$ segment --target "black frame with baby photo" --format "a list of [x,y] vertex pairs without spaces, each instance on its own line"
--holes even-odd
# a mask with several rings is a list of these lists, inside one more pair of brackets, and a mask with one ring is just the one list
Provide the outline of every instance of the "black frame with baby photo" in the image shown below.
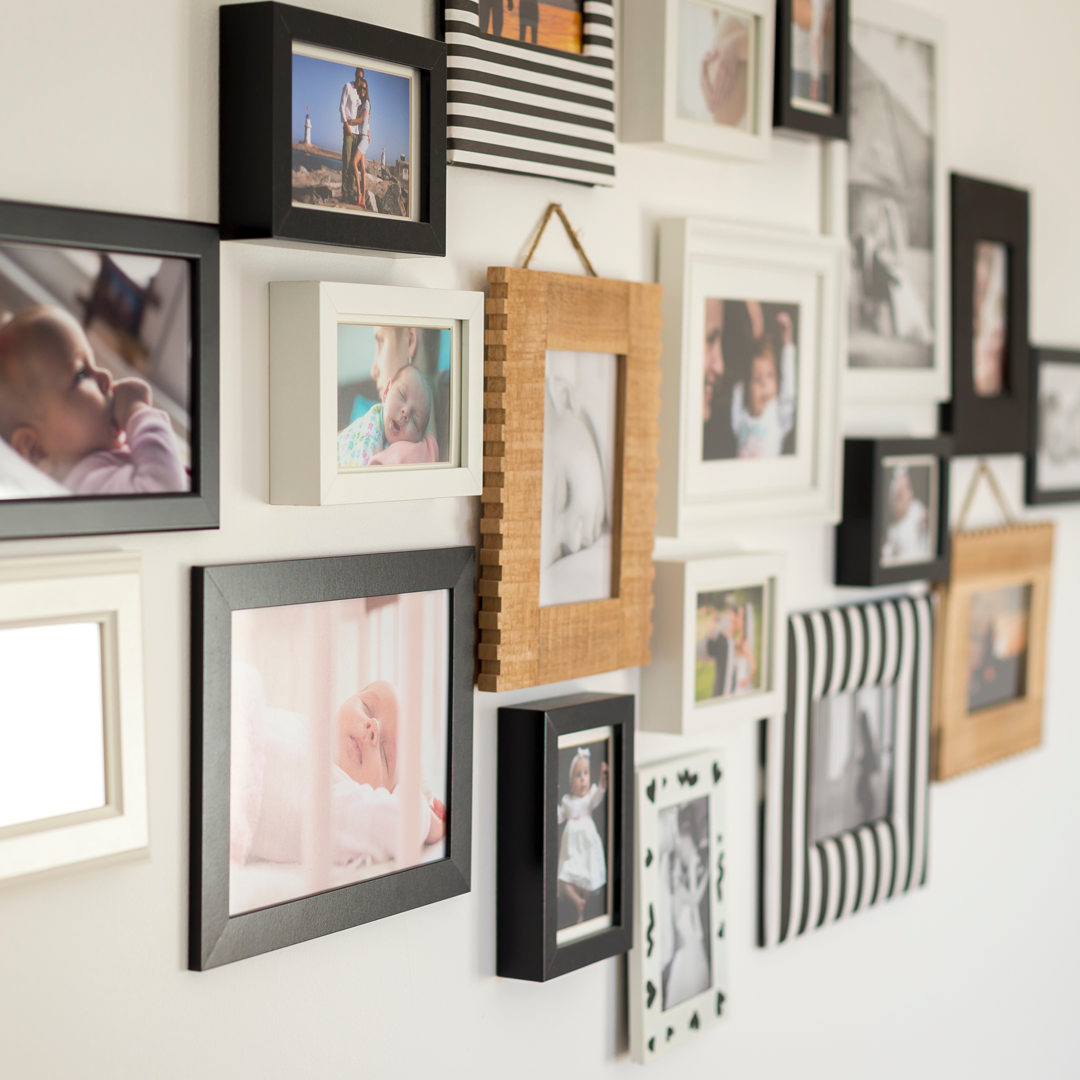
[[793,104],[792,52],[794,8],[799,0],[778,0],[776,14],[776,54],[774,66],[774,127],[845,141],[848,135],[849,71],[849,0],[833,0],[832,54],[834,87],[831,113],[817,112]]
[[1044,374],[1044,366],[1052,366],[1071,373],[1080,389],[1080,350],[1031,346],[1030,350],[1029,443],[1026,460],[1026,481],[1025,498],[1028,505],[1058,504],[1080,502],[1080,481],[1046,484],[1048,469],[1070,458],[1080,463],[1080,412],[1072,409],[1073,425],[1061,421],[1055,422],[1052,414],[1070,406],[1070,402],[1060,405]]
[[[220,213],[222,238],[291,240],[415,256],[445,255],[446,209],[446,45],[435,40],[290,5],[268,2],[224,5],[220,10]],[[297,132],[292,131],[292,67],[294,42],[414,70],[419,76],[418,115],[410,118],[418,128],[418,160],[410,162],[409,186],[417,185],[416,218],[384,216],[384,212],[352,214],[293,204],[292,153]],[[259,101],[267,103],[264,109],[252,108]]]
[[[372,921],[470,891],[471,883],[474,604],[475,554],[473,547],[192,568],[192,772],[190,849],[189,969],[203,970]],[[242,610],[435,591],[449,590],[446,828],[445,858],[230,916],[230,773],[233,613]]]
[[[952,400],[941,406],[941,429],[954,435],[954,451],[957,455],[1023,453],[1028,450],[1029,393],[1028,295],[1029,291],[1029,192],[953,173],[951,177],[952,259]],[[993,396],[979,396],[974,383],[974,355],[975,261],[977,245],[982,242],[1001,244],[1008,250],[1004,371],[1001,392]]]
[[[185,260],[190,268],[188,325],[189,364],[188,403],[191,456],[190,490],[169,493],[16,498],[3,499],[0,515],[0,539],[213,528],[219,523],[218,337],[219,333],[219,243],[217,227],[211,225],[66,208],[0,201],[0,247],[11,244]],[[90,321],[93,297],[85,299],[84,325]]]
[[[499,976],[543,982],[631,949],[633,878],[632,854],[634,731],[634,696],[586,693],[498,709],[498,754],[496,972]],[[609,846],[606,866],[610,925],[563,943],[558,943],[558,881],[561,831],[558,816],[560,801],[560,738],[595,729],[610,729],[607,800]]]
[[[953,453],[951,437],[940,436],[926,439],[845,439],[843,517],[836,530],[835,563],[835,581],[837,585],[872,587],[922,580],[939,581],[948,579],[950,566],[949,512],[949,462]],[[928,559],[883,565],[882,553],[885,536],[884,519],[890,496],[890,462],[897,458],[933,458],[937,465],[937,475],[929,524],[932,556]]]

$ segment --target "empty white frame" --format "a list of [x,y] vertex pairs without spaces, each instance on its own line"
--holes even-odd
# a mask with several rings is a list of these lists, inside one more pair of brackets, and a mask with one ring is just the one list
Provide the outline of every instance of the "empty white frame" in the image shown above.
[[143,696],[140,556],[134,552],[11,559],[0,562],[0,654],[0,667],[6,666],[4,718],[0,725],[0,775],[5,788],[0,813],[0,881],[146,849],[148,842],[144,711]]
[[[664,286],[662,380],[657,513],[657,532],[664,536],[713,535],[718,527],[738,529],[750,522],[784,517],[836,522],[840,515],[839,349],[844,248],[838,240],[812,234],[679,218],[660,225],[660,282]],[[752,416],[752,374],[763,347],[772,361],[775,400]],[[734,332],[736,313],[748,324],[736,343],[726,342],[712,322],[715,305],[728,305],[727,330]],[[755,433],[767,421],[780,428],[760,440]],[[778,334],[783,327],[791,341],[781,345]],[[758,326],[749,313],[756,305]],[[726,361],[714,354],[727,349]]]
[[[275,282],[270,284],[270,503],[316,505],[423,499],[478,495],[482,489],[483,347],[484,297],[482,293],[322,282]],[[448,331],[451,344],[448,460],[425,464],[385,465],[339,468],[338,446],[339,326],[427,328]]]
[[[774,17],[775,0],[624,0],[622,15],[622,46],[620,136],[623,141],[677,148],[711,156],[745,160],[765,160],[769,157],[773,107]],[[735,76],[724,89],[716,79],[734,66]]]
[[735,554],[707,559],[655,563],[652,663],[642,671],[641,729],[681,734],[699,733],[726,723],[759,720],[783,710],[786,691],[786,654],[785,557],[781,554]]

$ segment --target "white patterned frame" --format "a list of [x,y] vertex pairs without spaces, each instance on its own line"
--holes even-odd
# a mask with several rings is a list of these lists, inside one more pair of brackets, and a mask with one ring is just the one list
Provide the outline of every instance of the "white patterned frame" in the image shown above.
[[[791,616],[789,622],[787,714],[770,718],[763,726],[764,798],[759,944],[768,947],[787,942],[924,885],[927,877],[927,808],[934,615],[930,596],[909,596]],[[808,827],[811,766],[810,742],[813,705],[831,696],[879,686],[897,688],[892,805],[888,818],[812,843]]]

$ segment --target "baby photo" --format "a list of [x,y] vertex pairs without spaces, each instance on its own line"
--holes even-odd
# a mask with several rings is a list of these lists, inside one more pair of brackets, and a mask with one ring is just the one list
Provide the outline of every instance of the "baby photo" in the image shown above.
[[709,799],[705,796],[659,811],[659,898],[656,931],[659,946],[662,972],[661,1006],[666,1011],[710,988],[712,975],[711,967]]
[[799,304],[737,299],[706,298],[705,303],[705,328],[703,381],[702,452],[704,461],[740,458],[769,458],[795,454],[798,382]]
[[254,910],[445,857],[449,681],[449,593],[440,591],[234,611],[232,615],[229,914]]
[[420,137],[417,130],[418,72],[296,41],[292,47],[292,205],[339,212],[366,213],[413,219],[417,218],[409,172]]
[[616,424],[618,381],[618,360],[614,355],[550,350],[546,353],[541,522],[540,607],[607,599],[613,595],[613,553],[615,472],[617,463]]
[[813,705],[811,735],[810,833],[814,841],[826,839],[888,817],[892,803],[896,690],[893,686],[868,688],[827,698]]
[[885,457],[882,462],[886,477],[885,496],[883,507],[881,566],[887,567],[930,562],[937,552],[939,461],[933,456]]
[[189,265],[186,260],[33,245],[0,244],[0,500],[76,496],[117,496],[188,492],[191,487],[191,314]]
[[583,40],[583,0],[479,0],[478,8],[480,32],[512,41],[536,45],[564,52],[581,53]]
[[609,764],[613,737],[611,728],[562,735],[558,742],[558,807],[559,845],[557,879],[557,945],[609,928],[611,920],[608,856],[611,841],[609,808],[611,801]]
[[968,711],[973,712],[1022,699],[1026,693],[1028,644],[1032,590],[1031,585],[1018,585],[976,593],[971,598],[969,620],[969,670]]
[[1045,491],[1070,491],[1080,489],[1080,364],[1044,361],[1038,367],[1038,406],[1039,412],[1038,445],[1036,464],[1039,489]]
[[793,0],[791,30],[791,103],[801,109],[826,115],[832,115],[835,87],[834,80],[835,0]]
[[338,469],[344,471],[370,466],[397,466],[457,463],[456,428],[452,421],[453,330],[446,328],[381,325],[338,324]]
[[973,381],[975,394],[980,397],[997,397],[1006,391],[1008,294],[1008,247],[1003,243],[981,241],[975,244],[974,264],[973,321]]
[[696,638],[695,701],[702,702],[742,695],[762,690],[764,675],[763,653],[766,631],[764,620],[766,586],[759,585],[725,591],[699,593],[697,597]]
[[677,115],[680,119],[750,131],[754,130],[755,42],[755,21],[752,16],[737,13],[724,5],[703,0],[679,0],[678,22]]

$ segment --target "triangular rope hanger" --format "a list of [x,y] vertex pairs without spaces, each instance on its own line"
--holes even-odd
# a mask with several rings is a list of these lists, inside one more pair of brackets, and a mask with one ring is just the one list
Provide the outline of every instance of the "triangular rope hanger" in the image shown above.
[[551,203],[547,208],[532,245],[523,263],[522,269],[527,269],[553,214],[557,214],[560,219],[575,250],[580,257],[589,275],[594,277],[598,276],[565,212],[559,203]]
[[962,532],[980,482],[984,476],[990,487],[996,501],[1008,525],[1016,525],[1018,520],[1012,511],[992,469],[985,458],[981,458],[970,483],[957,521],[956,532]]

